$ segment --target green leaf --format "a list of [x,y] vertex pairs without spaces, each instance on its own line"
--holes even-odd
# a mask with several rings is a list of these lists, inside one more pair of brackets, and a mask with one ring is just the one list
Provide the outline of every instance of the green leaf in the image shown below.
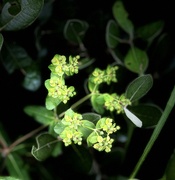
[[0,176],[0,180],[19,180],[21,179],[9,176],[3,176],[5,177]]
[[125,93],[126,97],[132,101],[133,102],[138,100],[144,96],[151,88],[153,84],[153,80],[151,75],[149,74],[145,75],[143,75],[133,80],[128,86]]
[[51,135],[47,133],[43,133],[39,135],[36,138],[37,147],[33,146],[31,152],[34,157],[39,161],[43,161],[47,159],[52,153],[54,149],[56,144],[59,141],[56,138]]
[[94,123],[95,125],[97,122],[101,117],[102,116],[96,113],[89,112],[87,113],[83,113],[82,115],[84,120],[87,120]]
[[42,106],[38,106],[35,105],[31,106],[27,106],[24,108],[24,112],[28,115],[32,117],[38,122],[45,125],[51,124],[55,119],[52,111],[49,110]]
[[97,133],[96,132],[92,132],[87,138],[87,143],[89,147],[90,147],[97,142]]
[[175,173],[174,169],[175,165],[175,154],[174,152],[169,160],[165,171],[165,175],[164,175],[166,180],[174,180],[175,178]]
[[119,43],[118,39],[119,35],[120,35],[119,30],[117,23],[113,20],[109,20],[107,24],[106,31],[106,42],[108,47],[111,48],[115,48],[118,44]]
[[77,44],[81,44],[85,35],[86,32],[89,26],[87,22],[85,21],[80,20],[76,19],[71,19],[67,21],[64,28],[64,37],[69,41],[73,42]]
[[142,121],[143,125],[142,127],[145,128],[151,128],[156,126],[162,114],[162,110],[157,106],[152,104],[140,104],[136,106],[128,106],[127,108],[133,113]]
[[61,102],[59,98],[54,98],[50,96],[47,96],[46,98],[46,102],[45,103],[46,107],[48,110],[52,110],[58,106]]
[[124,63],[126,67],[126,68],[135,73],[141,74],[145,74],[144,73],[147,69],[149,60],[146,52],[136,47],[132,48],[130,48],[127,53],[124,59]]
[[54,128],[55,133],[57,133],[59,135],[63,132],[66,126],[67,125],[65,125],[60,121],[58,121]]
[[1,29],[8,31],[13,31],[23,29],[27,27],[33,23],[39,15],[41,11],[44,4],[44,0],[22,0],[20,5],[15,1],[16,3],[13,4],[9,2],[6,3],[3,8],[1,14],[0,25],[1,23]]
[[32,60],[30,56],[28,54],[24,48],[16,44],[14,44],[6,43],[5,46],[3,46],[1,54],[2,56],[1,55],[2,62],[5,68],[9,74],[13,73],[16,69],[20,69],[28,67],[32,64]]
[[2,34],[0,32],[0,52],[1,50],[1,49],[3,45],[4,39]]
[[143,39],[144,40],[151,42],[161,33],[164,26],[164,22],[160,20],[159,21],[153,22],[140,27],[137,29],[136,33],[138,37]]
[[116,1],[113,6],[112,9],[113,15],[115,19],[118,23],[121,28],[132,37],[135,35],[133,35],[134,33],[134,26],[132,22],[131,23],[131,19],[130,21],[128,17],[128,12],[126,10],[122,1]]
[[89,135],[91,132],[92,134],[92,132],[95,127],[94,123],[91,122],[87,120],[82,120],[83,123],[82,126],[78,127],[78,131],[79,131],[84,135],[82,136],[86,139]]
[[13,152],[14,153],[9,154],[7,157],[6,162],[5,160],[6,165],[5,165],[8,171],[8,174],[11,174],[9,175],[17,178],[20,178],[21,180],[25,179],[26,180],[30,180],[29,172],[27,168],[27,166],[25,166],[24,160],[23,160],[21,155],[18,154]]
[[93,108],[97,113],[102,114],[103,114],[105,110],[103,106],[104,104],[104,99],[103,95],[95,95],[91,96],[91,103]]
[[35,91],[38,90],[41,85],[41,76],[39,70],[34,66],[30,66],[30,67],[25,69],[25,77],[22,84],[24,88],[31,91]]

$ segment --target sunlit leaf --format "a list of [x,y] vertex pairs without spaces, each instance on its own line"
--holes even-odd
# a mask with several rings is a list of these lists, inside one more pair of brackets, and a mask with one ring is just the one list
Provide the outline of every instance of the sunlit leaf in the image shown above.
[[118,45],[119,41],[118,43],[119,32],[119,29],[117,23],[113,20],[109,20],[106,27],[106,43],[109,48],[114,48]]
[[42,9],[44,2],[44,0],[22,0],[20,5],[18,2],[13,3],[7,2],[2,9],[0,23],[3,30],[11,31],[23,29],[27,27],[33,23],[39,15]]
[[81,44],[84,38],[86,32],[89,26],[87,22],[85,21],[84,21],[77,19],[71,19],[67,21],[64,28],[64,35],[67,40],[73,42],[77,44]]
[[58,135],[62,133],[64,130],[66,126],[67,125],[65,125],[60,121],[58,121],[54,128],[54,130]]
[[138,127],[142,127],[142,121],[135,115],[125,107],[124,106],[124,111],[127,117]]
[[126,55],[124,59],[124,63],[126,67],[126,68],[135,73],[141,74],[145,74],[144,73],[147,69],[149,61],[149,59],[147,55],[146,51],[144,51],[136,47],[132,48],[130,48]]
[[115,19],[118,23],[121,28],[127,33],[131,36],[129,37],[133,37],[134,30],[134,26],[130,19],[128,17],[128,13],[124,6],[123,2],[121,1],[116,1],[113,6],[112,9],[113,14]]
[[91,98],[91,103],[93,108],[97,113],[102,114],[103,114],[105,110],[103,104],[104,106],[104,99],[103,95],[93,95]]
[[49,157],[52,153],[54,149],[56,144],[59,141],[56,138],[51,135],[47,133],[43,133],[39,135],[36,138],[36,140],[37,146],[33,146],[31,152],[34,157],[39,161],[43,161]]
[[126,97],[132,101],[132,102],[138,100],[143,97],[143,96],[147,94],[147,93],[151,88],[153,84],[153,80],[151,75],[149,74],[145,75],[144,75],[137,78],[132,81],[128,86],[126,90],[126,94],[125,92]]
[[54,120],[54,116],[52,111],[49,110],[42,106],[32,105],[34,106],[27,106],[24,108],[24,112],[28,115],[32,117],[38,122],[45,125],[51,124]]
[[48,110],[52,110],[58,106],[61,102],[59,98],[54,98],[50,96],[47,96],[46,98],[46,102],[45,103],[46,107]]

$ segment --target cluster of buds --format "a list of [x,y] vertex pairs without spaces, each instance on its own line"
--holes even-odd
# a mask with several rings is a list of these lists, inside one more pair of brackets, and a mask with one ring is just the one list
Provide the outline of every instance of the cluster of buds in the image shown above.
[[74,56],[76,57],[69,56],[69,62],[66,61],[66,57],[61,55],[56,54],[51,61],[52,63],[53,64],[49,65],[49,69],[51,70],[51,74],[50,79],[49,79],[45,81],[45,85],[48,91],[48,96],[59,99],[60,102],[67,103],[68,100],[76,94],[75,89],[73,86],[67,87],[69,86],[65,85],[65,79],[64,77],[65,75],[70,76],[76,73],[78,73],[78,58],[79,60],[80,56]]
[[124,111],[123,109],[125,109],[123,108],[129,105],[131,105],[131,101],[130,100],[126,98],[124,94],[120,95],[120,96],[115,93],[113,93],[113,94],[105,96],[105,101],[104,105],[106,109],[112,111],[116,110],[118,114]]
[[111,118],[103,118],[99,120],[96,125],[96,135],[94,134],[96,138],[96,140],[93,146],[96,149],[100,151],[106,150],[104,151],[106,152],[110,152],[112,147],[112,144],[114,141],[115,140],[110,137],[110,134],[112,134],[121,128],[115,124]]
[[74,75],[72,74],[77,74],[78,72],[78,61],[80,58],[80,56],[74,56],[76,57],[69,56],[69,62],[66,61],[66,57],[65,56],[56,54],[51,61],[52,63],[49,67],[49,68],[52,72],[53,73],[58,75],[61,76],[65,74],[69,76]]
[[86,139],[88,146],[92,147],[97,150],[99,151],[103,151],[110,152],[112,147],[112,143],[115,141],[109,136],[121,128],[115,124],[111,118],[105,117],[98,120],[96,124],[88,120],[83,120],[83,116],[81,114],[75,113],[72,109],[68,109],[65,113],[64,117],[63,118],[55,127],[55,132],[60,135],[59,136],[62,140],[64,142],[65,146],[69,146],[73,143],[78,145],[82,145],[82,141]]
[[63,120],[62,118],[61,123],[65,126],[64,130],[60,133],[60,139],[61,137],[65,145],[66,146],[70,145],[73,141],[75,144],[81,145],[82,143],[82,138],[83,134],[79,131],[78,132],[78,128],[82,125],[82,115],[74,112],[70,109],[65,113]]
[[119,68],[116,66],[112,66],[108,65],[107,69],[103,70],[102,70],[98,68],[95,69],[90,78],[90,81],[95,84],[99,84],[98,85],[102,83],[107,83],[108,85],[112,82],[117,82],[116,75],[116,70]]

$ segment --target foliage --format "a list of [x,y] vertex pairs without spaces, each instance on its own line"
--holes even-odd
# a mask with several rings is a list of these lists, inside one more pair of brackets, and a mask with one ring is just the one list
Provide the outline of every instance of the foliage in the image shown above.
[[[93,35],[96,31],[93,27],[93,22],[80,16],[74,16],[76,5],[68,1],[60,2],[49,0],[23,0],[17,1],[5,0],[0,3],[1,12],[0,17],[0,39],[1,67],[4,73],[2,74],[5,82],[1,82],[5,100],[8,104],[2,103],[7,113],[0,123],[0,179],[5,180],[56,179],[67,179],[70,173],[77,179],[83,178],[94,179],[144,179],[155,179],[170,180],[174,178],[173,166],[175,162],[174,153],[171,148],[167,154],[165,165],[155,175],[147,173],[150,167],[143,166],[147,155],[151,156],[152,148],[161,133],[166,121],[171,119],[175,101],[175,95],[174,82],[170,84],[172,89],[160,95],[167,97],[160,102],[160,98],[156,96],[160,89],[156,87],[157,83],[156,74],[160,80],[174,71],[173,61],[162,70],[161,63],[169,58],[163,48],[167,38],[167,34],[164,21],[160,19],[140,25],[135,22],[130,16],[126,1],[117,0],[112,3],[106,13],[107,20],[98,18],[97,23],[98,28],[102,27],[103,31],[100,41],[105,41],[105,51],[99,46],[94,45]],[[72,7],[72,12],[70,16],[54,10],[57,4],[63,8]],[[24,113],[19,113],[12,107],[12,103],[19,105]],[[145,144],[138,143],[146,138],[141,136],[143,132],[147,134]],[[14,101],[10,99],[11,95],[18,98]],[[8,116],[14,120],[6,122]],[[139,139],[134,137],[137,132]],[[132,158],[135,163],[130,165]],[[14,114],[20,117],[14,119]],[[59,18],[64,14],[66,17]],[[11,117],[11,107],[13,112]],[[134,143],[134,152],[132,149]],[[17,135],[15,129],[17,127]]]

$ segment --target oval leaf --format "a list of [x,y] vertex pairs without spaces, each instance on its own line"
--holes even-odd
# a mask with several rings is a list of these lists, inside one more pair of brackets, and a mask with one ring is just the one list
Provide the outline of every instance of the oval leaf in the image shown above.
[[126,67],[126,68],[135,73],[141,74],[145,74],[144,73],[146,70],[148,66],[148,57],[146,52],[138,48],[135,47],[130,49],[129,50],[126,55],[124,59],[124,63]]
[[164,22],[162,21],[155,21],[157,22],[153,22],[145,25],[138,28],[136,32],[137,36],[141,38],[150,42],[154,39],[161,33],[164,26]]
[[133,23],[128,19],[128,13],[125,8],[122,1],[116,1],[113,6],[112,9],[112,10],[114,17],[118,23],[121,28],[127,33],[131,36],[129,37],[133,37],[134,27]]
[[61,102],[59,98],[54,98],[50,96],[47,96],[46,98],[46,102],[45,103],[46,107],[48,110],[52,110],[58,106]]
[[8,43],[6,41],[6,46],[3,46],[1,54],[2,55],[1,57],[3,64],[5,68],[9,74],[13,73],[16,69],[27,68],[25,67],[30,67],[33,61],[24,48],[16,44]]
[[0,24],[2,24],[2,29],[7,31],[11,31],[23,29],[32,24],[36,19],[39,15],[42,9],[44,2],[44,0],[22,0],[20,5],[16,3],[15,6],[19,6],[20,11],[18,13],[15,11],[17,13],[13,13],[9,10],[12,8],[12,4],[11,4],[8,2],[5,4],[3,8],[1,13],[1,17]]
[[72,20],[68,20],[65,25],[64,30],[64,35],[67,40],[73,42],[77,44],[81,44],[87,30],[89,26],[87,22],[86,21],[82,21],[77,19],[70,19]]
[[142,121],[130,111],[125,107],[124,106],[124,111],[127,117],[138,127],[142,127]]
[[137,78],[131,82],[128,86],[126,90],[125,96],[129,99],[133,102],[140,99],[142,97],[150,90],[153,84],[153,80],[151,75],[149,73],[148,75],[144,75]]
[[32,154],[38,161],[42,161],[46,159],[51,155],[53,150],[54,150],[55,146],[58,141],[56,138],[51,135],[47,133],[43,133],[39,135],[36,138],[37,147],[33,146],[32,149],[31,154],[32,152]]
[[101,117],[101,115],[95,113],[89,112],[90,113],[86,113],[82,114],[84,120],[87,120],[94,123],[95,125],[97,122]]
[[117,23],[113,20],[109,20],[108,24],[107,22],[106,33],[106,43],[109,48],[114,48],[118,45],[119,41],[118,42],[119,33],[119,29]]
[[54,120],[54,116],[52,111],[49,110],[42,106],[38,106],[34,105],[35,106],[27,106],[24,108],[24,112],[28,115],[32,117],[38,122],[45,125],[51,124]]
[[156,105],[150,104],[140,104],[136,106],[129,106],[128,109],[133,113],[142,121],[143,125],[142,127],[147,128],[151,128],[156,126],[162,114],[162,110],[158,107]]
[[79,131],[82,133],[84,138],[86,139],[90,134],[90,132],[91,134],[94,128],[95,130],[95,127],[94,123],[91,122],[87,120],[82,120],[83,123],[82,126],[79,127],[78,130]]

